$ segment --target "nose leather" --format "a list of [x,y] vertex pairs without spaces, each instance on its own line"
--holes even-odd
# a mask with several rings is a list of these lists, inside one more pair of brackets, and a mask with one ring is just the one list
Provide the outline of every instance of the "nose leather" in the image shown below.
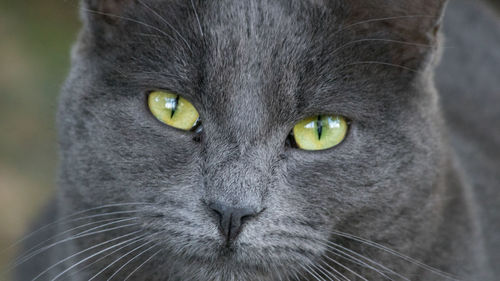
[[254,208],[244,207],[235,207],[216,202],[209,204],[209,208],[217,215],[218,219],[219,227],[226,240],[226,241],[230,241],[235,240],[238,235],[241,231],[243,224],[250,218],[255,216],[258,212]]

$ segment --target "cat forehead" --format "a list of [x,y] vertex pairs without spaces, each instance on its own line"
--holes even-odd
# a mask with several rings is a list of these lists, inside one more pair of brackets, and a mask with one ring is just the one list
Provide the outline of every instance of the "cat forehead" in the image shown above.
[[[353,103],[368,104],[367,113],[387,98],[380,97],[403,85],[400,80],[409,80],[417,70],[398,64],[398,60],[412,61],[412,56],[403,57],[400,46],[378,44],[383,40],[394,41],[385,29],[375,29],[368,32],[364,29],[347,28],[352,12],[342,4],[336,2],[302,1],[139,1],[119,18],[120,23],[108,23],[101,33],[107,32],[112,35],[95,44],[103,57],[114,55],[110,66],[126,72],[141,83],[150,83],[149,87],[161,87],[181,93],[195,102],[202,100],[202,104],[237,106],[247,109],[266,103],[269,109],[286,108],[289,112],[302,111],[316,112],[339,111],[334,105],[357,107],[357,112],[363,112],[362,107]],[[255,111],[267,111],[255,107]]]
[[[140,8],[128,11],[123,17],[122,23],[109,28],[110,37],[95,45],[103,57],[112,52],[117,58],[113,60],[113,66],[118,62],[134,66],[134,71],[149,70],[193,79],[194,73],[203,73],[207,86],[221,85],[217,91],[221,93],[221,88],[251,86],[256,90],[257,86],[264,86],[264,80],[276,80],[278,76],[288,81],[298,77],[308,62],[310,69],[317,60],[329,58],[320,55],[326,45],[334,46],[326,42],[330,39],[320,33],[333,32],[337,24],[325,24],[326,15],[321,16],[321,10],[307,7],[310,11],[306,13],[305,8],[301,9],[290,2],[282,1],[268,3],[264,1],[212,1],[195,6],[169,1],[157,1],[150,3],[137,4]],[[319,29],[332,29],[328,31]]]

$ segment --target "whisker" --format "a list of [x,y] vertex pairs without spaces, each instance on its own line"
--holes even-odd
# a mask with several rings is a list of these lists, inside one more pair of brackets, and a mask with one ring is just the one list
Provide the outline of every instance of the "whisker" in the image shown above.
[[[107,226],[123,222],[134,220],[138,219],[138,217],[133,217],[131,218],[121,219],[116,221],[110,222],[103,225],[97,226],[90,229],[84,231],[74,236],[76,238],[82,237],[81,236],[91,232],[94,230],[100,229]],[[130,225],[135,225],[136,223],[132,224]]]
[[341,281],[336,275],[331,272],[326,271],[325,268],[318,264],[311,264],[312,267],[315,268],[326,277],[330,279],[328,280],[332,280],[332,278],[336,281]]
[[39,228],[28,234],[27,234],[0,252],[0,254],[16,246],[25,241],[31,237],[37,234],[41,231],[56,224],[63,222],[69,219],[78,215],[97,210],[112,207],[117,207],[133,205],[154,205],[150,203],[132,202],[130,203],[121,203],[109,204],[91,208],[79,211],[59,219],[46,225]]
[[110,276],[107,280],[108,281],[112,279],[115,276],[124,268],[129,264],[136,259],[141,256],[148,251],[157,246],[157,244],[155,244],[144,250],[131,259],[129,260],[124,264]]
[[165,38],[164,37],[164,36],[156,34],[152,34],[140,32],[133,32],[135,33],[131,33],[134,35],[146,37],[151,37],[161,39]]
[[[386,274],[390,274],[388,273],[396,274],[391,272],[389,272],[393,270],[388,270],[381,268],[377,268],[365,262],[361,259],[352,256],[340,250],[336,249],[334,250],[338,252],[328,251],[328,252],[336,256],[359,266],[362,268],[365,268],[371,270],[375,272],[385,279],[387,279],[391,281],[396,281],[390,276]],[[356,273],[353,269],[349,272],[354,272],[352,273],[357,276],[360,274]],[[331,258],[327,257],[325,257],[329,260],[331,260]],[[405,280],[408,281],[410,280]]]
[[387,252],[400,258],[421,267],[445,278],[455,280],[455,277],[450,274],[425,264],[417,260],[403,254],[383,245],[358,236],[335,230],[331,231],[332,235],[333,234],[359,242]]
[[[328,265],[329,269],[334,272],[331,272],[329,271],[320,264],[315,264],[315,266],[317,266],[323,273],[328,275],[333,276],[334,279],[336,276],[334,273],[338,274],[338,275],[348,281],[350,281],[350,279],[348,278],[340,272],[334,268]],[[323,260],[322,262],[327,265]]]
[[[302,277],[306,280],[308,280],[308,279],[302,272],[297,270],[298,271],[294,271],[293,273],[297,281],[298,279],[299,281],[303,279],[299,278]],[[299,264],[301,267],[303,266]]]
[[[367,264],[361,260],[350,255],[344,252],[345,251],[346,251],[352,254],[373,264],[385,270],[390,273],[399,277],[407,281],[411,281],[409,279],[397,273],[383,265],[377,262],[354,251],[335,243],[331,242],[332,241],[327,241],[327,243],[322,245],[324,245],[333,250],[340,252],[345,255],[346,255],[367,265],[371,269],[375,271],[386,278],[393,280],[393,279],[383,273],[379,270]],[[344,251],[340,251],[338,247]],[[318,243],[320,243],[321,244],[322,243],[318,241]]]
[[140,240],[132,241],[131,243],[124,245],[101,257],[90,263],[78,270],[70,274],[75,274],[85,270],[86,269],[97,263],[114,254],[125,248],[126,248],[134,244],[143,240],[144,239],[138,239]]
[[138,0],[136,1],[149,10],[156,16],[171,28],[183,41],[191,52],[192,53],[193,51],[187,40],[179,33],[177,29],[176,29],[163,17],[159,14],[153,9],[147,5],[142,1],[140,0]]
[[279,281],[283,281],[281,274],[279,271],[279,270],[275,265],[275,271],[278,276]]
[[[399,274],[378,262],[376,262],[371,259],[360,254],[354,251],[353,254],[358,256],[359,258],[353,256],[340,249],[332,248],[329,252],[337,256],[347,260],[356,264],[360,266],[374,271],[384,278],[393,281],[395,280],[388,274],[396,275],[400,275]],[[409,280],[402,277],[404,280],[409,281]],[[375,264],[373,265],[369,264],[368,262]]]
[[[140,249],[148,244],[152,243],[152,241],[148,241],[144,243],[129,251],[118,258],[109,264],[94,275],[89,279],[87,280],[89,281],[93,280],[99,276],[99,275],[118,262],[130,254]],[[129,246],[140,241],[147,239],[147,237],[143,237],[145,238],[131,242],[125,246]]]
[[[141,232],[141,230],[138,230],[109,240],[90,247],[71,255],[71,256],[67,257],[52,265],[40,273],[34,278],[31,280],[34,281],[36,280],[48,272],[52,269],[66,261],[76,256],[101,246],[115,241]],[[106,250],[108,250],[128,242],[132,241],[132,240],[141,238],[144,236],[138,236],[140,237],[135,237],[125,241],[123,241],[119,243],[105,249]]]
[[[72,274],[75,274],[86,269],[119,251],[134,244],[145,240],[152,237],[160,234],[165,232],[167,231],[159,231],[159,232],[151,234],[145,237],[138,239],[120,247],[117,249],[96,260],[75,272]],[[99,275],[112,265],[120,260],[124,257],[138,249],[154,241],[150,241],[141,245],[124,255],[119,258],[96,274],[90,279],[88,281],[92,280],[93,279]]]
[[156,252],[152,255],[146,260],[142,263],[127,276],[123,281],[126,281],[136,272],[143,266],[153,258],[159,253],[163,250],[161,248],[160,250]]
[[85,8],[82,8],[84,11],[95,14],[107,16],[116,18],[131,22],[136,23],[145,27],[150,28],[157,31],[168,38],[169,38],[175,42],[179,42],[174,37],[159,28],[156,27],[152,25],[150,25],[141,21],[130,18],[117,15],[109,13],[102,12]]
[[405,19],[412,18],[434,18],[433,16],[425,15],[406,15],[402,16],[395,16],[389,17],[375,18],[361,21],[351,24],[347,25],[343,27],[339,30],[334,33],[334,35],[336,35],[341,32],[343,32],[353,27],[364,24],[369,23],[384,21],[391,20]]
[[28,256],[14,265],[14,268],[25,263],[26,262],[30,260],[34,257],[60,244],[77,239],[93,235],[112,231],[114,230],[123,228],[135,225],[137,225],[140,223],[135,223],[131,224],[128,224],[116,227],[106,229],[89,233],[83,234],[85,235],[74,236],[70,237],[41,248],[33,253],[28,255]]
[[[357,277],[358,277],[364,281],[368,281],[368,280],[348,267],[337,261],[327,256],[325,256],[325,258],[343,268]],[[336,271],[334,268],[324,261],[323,260],[323,264],[329,268],[335,271]]]
[[[390,280],[392,280],[392,279],[384,274],[385,273],[390,273],[385,270],[381,269],[380,270],[355,257],[344,252],[338,249],[327,249],[327,252],[336,256],[349,262],[368,269],[373,270],[377,272],[384,277]],[[331,258],[327,256],[324,257],[330,260]]]
[[380,42],[391,43],[407,45],[419,47],[431,48],[435,46],[432,45],[419,43],[411,42],[397,40],[378,38],[366,38],[364,39],[354,40],[347,43],[335,49],[330,55],[336,54],[336,53],[349,46],[352,45],[365,42]]
[[83,225],[78,226],[55,235],[43,241],[28,249],[23,252],[25,252],[22,256],[17,259],[17,261],[24,258],[26,256],[31,253],[32,253],[32,251],[37,249],[40,246],[60,236],[62,236],[67,233],[78,229],[83,228],[90,225],[94,225],[100,223],[115,220],[117,219],[115,218],[111,219],[100,220],[95,222],[87,223]]
[[384,62],[378,61],[359,61],[357,62],[345,64],[337,68],[339,69],[350,66],[366,64],[369,65],[381,65],[399,68],[402,69],[412,72],[416,73],[420,73],[420,71],[401,65]]
[[132,72],[132,73],[137,75],[140,74],[160,74],[165,77],[173,78],[181,80],[185,79],[185,77],[168,73],[161,72],[155,71],[142,71],[138,72]]
[[202,35],[203,38],[204,36],[204,35],[201,24],[198,14],[196,10],[195,5],[193,0],[191,0],[191,4],[197,21],[201,35]]
[[317,273],[314,273],[314,270],[309,267],[311,266],[305,265],[301,265],[302,268],[307,272],[314,278],[316,279],[314,280],[321,281],[319,280],[323,281],[327,281],[325,280],[321,277],[315,274]]

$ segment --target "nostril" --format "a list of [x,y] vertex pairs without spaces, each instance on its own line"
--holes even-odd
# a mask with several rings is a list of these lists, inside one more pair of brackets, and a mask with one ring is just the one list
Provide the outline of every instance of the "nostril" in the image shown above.
[[241,224],[244,224],[246,221],[251,219],[251,218],[255,216],[256,215],[245,215],[241,217]]
[[219,210],[209,206],[212,211],[220,218],[222,217],[222,214]]
[[243,224],[262,211],[257,211],[253,208],[245,207],[233,207],[217,202],[215,203],[208,204],[208,207],[218,216],[218,220],[219,227],[222,233],[225,237],[227,241],[234,240],[241,231]]

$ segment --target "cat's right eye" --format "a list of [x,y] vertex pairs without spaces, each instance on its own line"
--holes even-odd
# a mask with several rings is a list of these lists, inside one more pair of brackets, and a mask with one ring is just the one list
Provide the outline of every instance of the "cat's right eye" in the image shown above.
[[193,129],[197,125],[199,118],[199,113],[191,103],[179,95],[170,92],[162,91],[152,91],[148,97],[148,105],[151,112],[158,120],[172,127],[179,129],[188,131]]
[[334,147],[341,143],[344,139],[347,133],[348,127],[348,123],[344,117],[336,115],[316,115],[302,120],[295,125],[293,129],[293,137],[296,144],[300,149],[313,151],[324,150]]

